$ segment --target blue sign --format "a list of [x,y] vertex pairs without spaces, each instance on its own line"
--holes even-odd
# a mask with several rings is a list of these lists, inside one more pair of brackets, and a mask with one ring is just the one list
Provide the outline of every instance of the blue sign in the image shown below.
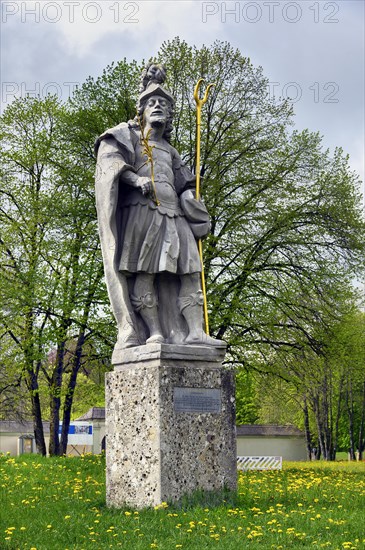
[[[93,431],[93,429],[92,425],[88,425],[84,424],[82,425],[71,423],[69,427],[68,434],[71,435],[92,435]],[[62,431],[62,423],[60,423],[59,426],[59,435],[61,435]]]

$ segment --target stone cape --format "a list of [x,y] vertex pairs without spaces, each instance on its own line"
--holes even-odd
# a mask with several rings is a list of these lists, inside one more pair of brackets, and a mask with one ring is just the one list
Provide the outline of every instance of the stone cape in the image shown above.
[[[144,324],[134,312],[130,300],[130,295],[134,282],[133,276],[128,273],[128,267],[134,266],[134,272],[155,270],[159,304],[164,313],[161,321],[165,339],[173,338],[175,343],[182,342],[187,332],[185,322],[178,309],[177,302],[179,287],[179,278],[176,273],[188,273],[200,271],[200,262],[193,235],[190,225],[197,229],[198,237],[200,227],[206,225],[209,217],[204,205],[194,200],[198,207],[190,215],[189,204],[186,208],[188,216],[184,216],[180,208],[177,211],[174,223],[166,213],[155,215],[157,220],[169,220],[165,224],[176,242],[183,241],[183,252],[181,262],[176,258],[165,264],[161,263],[161,274],[155,259],[147,261],[151,256],[148,246],[154,246],[153,238],[141,237],[142,232],[135,231],[140,241],[137,247],[136,258],[133,246],[123,234],[125,227],[123,212],[128,212],[128,208],[123,207],[123,197],[138,193],[122,182],[121,177],[126,170],[136,171],[136,149],[139,145],[139,136],[130,123],[122,123],[100,135],[96,143],[97,165],[95,189],[99,228],[106,280],[111,304],[118,323],[119,334],[122,333],[125,343],[130,339],[143,343],[147,336]],[[183,163],[177,151],[168,143],[174,180],[174,185],[177,196],[186,196],[195,187],[195,177]],[[137,216],[143,213],[153,221],[153,210],[155,206],[151,200],[140,193],[138,197],[138,204],[130,207],[140,211]],[[202,223],[195,223],[194,215],[201,219]],[[170,246],[170,255],[174,254],[174,247]],[[119,338],[118,343],[123,345]]]

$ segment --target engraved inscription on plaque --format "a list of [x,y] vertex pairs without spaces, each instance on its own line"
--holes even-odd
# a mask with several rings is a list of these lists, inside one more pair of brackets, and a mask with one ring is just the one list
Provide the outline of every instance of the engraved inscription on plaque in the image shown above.
[[174,409],[176,412],[195,413],[221,413],[221,389],[199,388],[174,387]]

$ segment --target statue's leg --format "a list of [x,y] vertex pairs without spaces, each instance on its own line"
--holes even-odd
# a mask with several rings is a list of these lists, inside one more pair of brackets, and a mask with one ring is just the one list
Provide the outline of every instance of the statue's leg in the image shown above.
[[148,340],[147,338],[146,343],[162,343],[164,340],[158,314],[158,304],[154,287],[154,275],[146,273],[137,273],[133,293],[131,296],[131,302],[136,312],[138,312],[147,326],[150,334]]
[[181,276],[181,287],[178,302],[181,313],[185,319],[188,326],[188,334],[184,342],[186,344],[200,344],[217,346],[217,347],[225,345],[223,341],[215,339],[207,335],[203,329],[203,308],[204,300],[200,282],[200,273],[194,273]]

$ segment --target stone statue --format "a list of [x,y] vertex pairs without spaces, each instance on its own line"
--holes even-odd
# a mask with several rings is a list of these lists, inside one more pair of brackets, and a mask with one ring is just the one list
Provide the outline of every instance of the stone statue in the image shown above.
[[[164,86],[165,70],[161,65],[150,63],[143,72],[136,118],[106,131],[97,140],[96,202],[106,281],[111,304],[118,326],[118,339],[115,350],[155,343],[224,346],[223,342],[210,337],[203,331],[203,296],[201,288],[201,265],[196,239],[206,237],[210,228],[209,216],[203,202],[194,198],[195,178],[170,143],[174,105],[174,98]],[[153,163],[148,161],[148,149]]]

